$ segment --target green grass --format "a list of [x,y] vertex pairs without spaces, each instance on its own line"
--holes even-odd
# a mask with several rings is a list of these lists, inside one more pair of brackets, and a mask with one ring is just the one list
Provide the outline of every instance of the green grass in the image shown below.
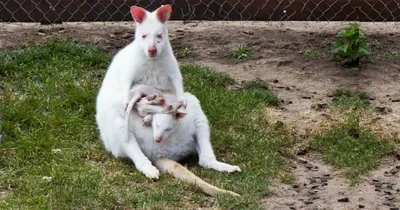
[[319,49],[313,48],[309,49],[311,50],[306,50],[306,56],[307,56],[312,59],[318,59],[322,58],[322,54],[317,50]]
[[377,135],[370,129],[360,124],[360,120],[372,107],[368,101],[369,94],[363,91],[352,93],[348,90],[343,88],[339,88],[334,91],[334,98],[331,104],[331,109],[337,109],[337,113],[341,119],[340,123],[333,124],[329,128],[321,130],[313,135],[312,139],[307,143],[310,148],[323,154],[324,159],[333,165],[344,170],[346,176],[350,179],[352,184],[357,183],[360,176],[372,169],[377,167],[381,158],[394,152],[396,148],[391,140]]
[[78,43],[57,40],[15,51],[0,52],[0,105],[3,137],[0,147],[0,191],[5,191],[5,195],[0,198],[0,209],[108,209],[119,208],[148,209],[218,207],[226,209],[257,209],[261,198],[270,192],[270,179],[277,178],[286,181],[291,178],[290,174],[285,168],[285,158],[293,144],[293,140],[284,128],[272,127],[262,117],[258,108],[278,103],[276,97],[264,83],[250,83],[240,90],[228,90],[234,81],[226,75],[198,66],[181,66],[186,90],[197,95],[210,122],[212,141],[218,159],[240,166],[244,172],[232,174],[221,173],[189,164],[189,169],[210,183],[243,194],[241,198],[221,196],[214,200],[206,196],[192,186],[178,181],[168,175],[162,175],[159,181],[154,182],[137,171],[129,160],[112,158],[105,150],[100,140],[94,117],[95,111],[95,98],[106,69],[110,61],[110,55],[97,47],[85,46]]
[[378,166],[379,162],[382,157],[390,154],[395,151],[395,146],[390,140],[381,138],[376,135],[369,129],[361,127],[356,117],[354,118],[350,118],[343,123],[333,126],[327,130],[317,133],[309,143],[310,148],[320,152],[323,154],[325,160],[337,167],[341,168],[345,170],[345,175],[354,183],[359,182],[359,177],[368,171]]
[[355,93],[350,93],[352,92],[344,88],[339,88],[335,90],[334,91],[333,95],[334,97],[331,104],[333,107],[337,107],[342,109],[353,110],[363,110],[371,108],[370,102],[368,101],[369,97],[368,93],[364,91],[360,91]]

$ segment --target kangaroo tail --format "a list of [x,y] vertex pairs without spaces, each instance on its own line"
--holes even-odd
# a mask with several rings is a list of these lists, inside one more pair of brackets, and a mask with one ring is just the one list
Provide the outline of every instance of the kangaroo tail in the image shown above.
[[166,172],[178,179],[185,182],[196,185],[199,188],[206,194],[212,196],[214,196],[218,194],[229,194],[233,196],[240,196],[240,195],[234,192],[218,188],[204,181],[191,172],[180,164],[174,161],[170,160],[166,158],[161,158],[156,161],[155,165],[160,171],[164,173]]

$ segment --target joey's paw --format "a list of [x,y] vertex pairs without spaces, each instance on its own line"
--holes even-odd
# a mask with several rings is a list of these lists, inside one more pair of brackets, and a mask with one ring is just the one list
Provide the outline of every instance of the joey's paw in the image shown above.
[[186,109],[187,105],[187,101],[185,97],[181,97],[178,101],[182,106],[182,108]]
[[143,126],[151,126],[152,118],[152,116],[150,115],[148,115],[144,117],[143,120]]
[[159,174],[160,174],[159,170],[150,163],[151,164],[140,165],[142,166],[138,167],[138,170],[142,172],[146,177],[153,179],[157,179],[159,178]]
[[156,99],[157,95],[150,95],[146,96],[146,98],[149,102]]

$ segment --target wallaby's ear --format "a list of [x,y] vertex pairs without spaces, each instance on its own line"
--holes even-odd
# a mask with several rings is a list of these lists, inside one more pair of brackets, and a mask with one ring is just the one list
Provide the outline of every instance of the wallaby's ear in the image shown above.
[[172,6],[168,4],[169,5],[164,5],[157,9],[156,15],[159,20],[163,23],[169,20],[170,18],[170,16],[172,12]]
[[131,14],[135,22],[140,24],[141,23],[142,23],[146,15],[146,13],[144,9],[140,7],[134,6],[132,6],[130,10],[131,10]]
[[185,117],[187,114],[187,112],[185,112],[179,111],[175,113],[175,118],[177,118],[177,119]]

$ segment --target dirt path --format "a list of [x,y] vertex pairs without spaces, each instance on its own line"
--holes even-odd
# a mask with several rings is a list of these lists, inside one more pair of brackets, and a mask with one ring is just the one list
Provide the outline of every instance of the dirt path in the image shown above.
[[[170,25],[170,38],[176,54],[186,48],[191,52],[179,60],[183,63],[187,63],[204,65],[229,74],[239,81],[260,78],[270,83],[282,102],[278,109],[269,109],[275,120],[280,120],[293,126],[294,131],[299,134],[310,132],[326,111],[311,109],[313,104],[330,102],[333,89],[344,87],[353,90],[363,90],[371,93],[370,101],[375,105],[386,107],[393,111],[383,114],[377,114],[377,120],[392,136],[399,136],[400,128],[400,47],[400,27],[396,24],[362,24],[361,28],[368,36],[374,55],[372,59],[364,62],[361,70],[343,68],[329,58],[329,50],[338,29],[345,25],[338,23],[288,23],[240,22],[192,22],[185,24],[173,21]],[[374,171],[357,186],[351,188],[338,171],[322,162],[320,157],[314,154],[305,154],[300,161],[291,163],[296,179],[296,184],[291,186],[279,183],[275,188],[276,196],[270,196],[263,201],[263,206],[267,209],[385,209],[400,207],[400,185],[399,173],[393,173],[400,168],[399,160],[389,159],[378,169]],[[54,37],[61,37],[78,40],[85,43],[100,45],[113,52],[132,41],[132,25],[128,23],[107,23],[85,24],[81,23],[55,26],[42,26],[31,24],[22,25],[9,24],[1,25],[0,49],[10,49],[19,48],[23,42],[32,43]],[[231,53],[239,44],[246,44],[253,49],[254,59],[241,62],[231,60]]]

